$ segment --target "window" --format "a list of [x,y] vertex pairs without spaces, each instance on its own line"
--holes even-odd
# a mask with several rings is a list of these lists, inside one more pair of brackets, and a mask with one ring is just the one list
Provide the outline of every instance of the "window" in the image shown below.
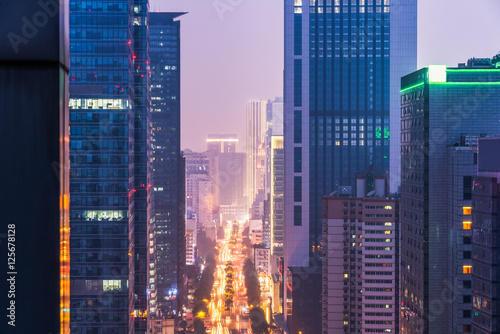
[[302,148],[300,147],[294,147],[294,172],[297,173],[301,173],[302,171]]
[[464,295],[463,298],[463,303],[471,303],[472,299],[471,295]]
[[302,177],[298,176],[295,176],[294,179],[294,201],[297,202],[301,202],[302,200]]
[[463,200],[471,200],[472,198],[472,176],[464,176],[463,179]]
[[471,274],[471,272],[472,266],[468,265],[464,265],[463,268],[463,274]]
[[464,236],[463,239],[463,243],[464,245],[468,245],[471,244],[471,236]]
[[300,206],[294,206],[294,226],[302,226],[302,207]]
[[471,318],[471,310],[463,310],[463,318]]
[[464,251],[463,254],[463,259],[471,259],[471,251]]
[[470,289],[471,287],[471,281],[469,280],[464,280],[463,283],[463,288],[465,288]]
[[471,215],[471,207],[463,207],[463,215]]
[[471,228],[472,222],[470,221],[464,221],[463,224],[463,229],[466,230],[471,230]]

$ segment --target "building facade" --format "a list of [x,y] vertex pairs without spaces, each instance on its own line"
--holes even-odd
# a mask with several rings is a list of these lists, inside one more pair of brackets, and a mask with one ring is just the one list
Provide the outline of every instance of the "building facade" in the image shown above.
[[399,200],[382,197],[337,197],[323,197],[323,234],[325,247],[323,249],[323,302],[322,333],[369,333],[373,332],[390,333],[397,333],[399,329],[399,314],[398,310],[399,290]]
[[164,314],[180,310],[182,303],[182,295],[183,269],[186,263],[185,238],[185,162],[180,147],[180,21],[176,19],[184,13],[152,13],[150,15],[151,104],[152,126],[152,161],[154,184],[154,217],[155,233],[149,237],[154,237],[156,260],[150,260],[150,270],[154,269],[152,263],[156,261],[156,280],[150,276],[150,290],[156,292],[157,309]]
[[[462,307],[461,319],[470,315],[463,308],[469,301],[462,299],[461,303],[450,302],[450,295],[465,292],[470,288],[470,279],[465,279],[463,275],[470,277],[470,272],[460,254],[448,254],[454,250],[459,251],[468,240],[468,231],[459,228],[461,223],[470,221],[470,210],[457,210],[457,205],[465,204],[464,199],[450,202],[450,188],[448,170],[450,146],[460,146],[461,135],[466,134],[470,137],[499,133],[500,127],[494,120],[500,99],[500,70],[495,69],[490,59],[470,59],[467,64],[461,64],[456,69],[440,65],[430,66],[403,77],[401,85],[402,144],[401,149],[401,280],[402,290],[401,299],[401,333],[448,333],[453,327],[450,307]],[[452,248],[450,235],[463,236],[463,242]],[[460,188],[456,188],[455,196],[461,196]],[[449,256],[461,261],[449,262]],[[458,281],[454,275],[461,271]],[[456,174],[457,179],[466,175]],[[462,288],[455,285],[462,281]],[[456,210],[449,218],[450,210]],[[464,106],[472,102],[470,108]]]
[[399,106],[391,102],[391,93],[398,92],[400,85],[398,74],[416,69],[416,25],[417,1],[363,0],[356,2],[338,1],[303,1],[285,2],[284,122],[285,173],[285,247],[284,251],[285,267],[308,266],[321,266],[321,236],[322,232],[321,203],[322,196],[341,190],[351,194],[355,180],[355,173],[373,163],[386,172],[390,166],[390,154],[389,139],[400,137],[396,126],[399,121]]
[[135,293],[134,258],[129,254],[135,254],[134,243],[135,198],[134,167],[134,71],[133,0],[117,0],[106,2],[90,2],[70,1],[70,103],[70,182],[71,272],[71,305],[70,326],[73,331],[125,334],[134,332],[134,313]]
[[500,333],[500,321],[499,317],[500,299],[500,264],[498,260],[500,256],[500,249],[498,243],[500,232],[499,212],[500,208],[500,162],[498,155],[500,148],[500,137],[482,138],[479,141],[478,164],[478,175],[474,179],[472,194],[472,251],[474,255],[472,259],[472,334],[492,334]]
[[2,103],[0,114],[0,155],[2,159],[0,166],[0,183],[3,189],[0,193],[3,226],[1,242],[3,250],[0,257],[5,269],[0,274],[0,286],[4,294],[0,305],[4,311],[3,320],[0,324],[0,333],[69,333],[70,299],[70,276],[69,203],[69,150],[68,79],[69,61],[68,18],[69,14],[68,1],[31,1],[21,3],[8,2],[2,3],[5,11],[0,24],[0,29],[3,33],[0,42],[0,99]]
[[266,153],[263,150],[263,146],[265,142],[266,130],[266,101],[262,100],[258,101],[251,101],[247,102],[246,117],[246,160],[247,166],[246,170],[247,174],[246,180],[247,186],[247,203],[248,207],[251,207],[257,194],[258,190],[264,187],[262,183],[264,174],[263,168],[262,158],[265,162],[265,157],[261,156]]

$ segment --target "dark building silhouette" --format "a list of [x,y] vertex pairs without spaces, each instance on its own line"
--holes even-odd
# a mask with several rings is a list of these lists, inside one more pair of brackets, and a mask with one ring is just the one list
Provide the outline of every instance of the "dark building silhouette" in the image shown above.
[[186,254],[185,249],[185,162],[180,149],[180,21],[174,20],[185,13],[152,13],[150,15],[151,100],[152,130],[152,163],[154,183],[154,208],[156,253],[156,280],[155,284],[157,305],[155,309],[159,310],[164,314],[179,310],[183,302],[185,287],[184,271]]
[[3,311],[0,332],[17,334],[32,333],[69,333],[69,215],[68,204],[69,196],[68,75],[67,1],[23,1],[22,6],[15,2],[1,3],[5,12],[0,23],[0,98],[2,105],[0,112],[0,186],[0,209],[2,216],[0,239],[2,270],[0,274],[0,285],[2,292],[0,306]]

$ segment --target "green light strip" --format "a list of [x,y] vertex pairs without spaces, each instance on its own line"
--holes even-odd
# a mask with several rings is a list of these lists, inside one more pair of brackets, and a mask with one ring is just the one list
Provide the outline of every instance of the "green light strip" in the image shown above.
[[500,69],[448,69],[445,71],[450,72],[487,72],[493,72],[500,73]]
[[463,86],[470,85],[500,85],[500,82],[434,82],[429,84],[436,85],[465,85]]
[[424,82],[417,84],[404,89],[400,91],[402,93],[407,91],[424,85]]

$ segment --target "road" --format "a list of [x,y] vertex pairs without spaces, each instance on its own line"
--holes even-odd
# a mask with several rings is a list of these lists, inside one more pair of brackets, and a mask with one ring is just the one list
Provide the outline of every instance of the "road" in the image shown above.
[[[247,307],[246,292],[242,270],[242,265],[245,257],[238,248],[242,241],[241,232],[241,227],[236,237],[237,242],[235,247],[229,247],[229,241],[232,231],[231,223],[225,231],[226,239],[218,241],[217,245],[219,250],[219,255],[212,294],[212,300],[209,305],[209,309],[210,319],[205,320],[207,328],[211,327],[211,331],[206,331],[213,334],[236,334],[251,333],[250,324],[248,317],[243,309]],[[225,294],[226,276],[225,269],[227,261],[232,261],[233,265],[233,286],[234,290],[233,307],[225,308]]]

